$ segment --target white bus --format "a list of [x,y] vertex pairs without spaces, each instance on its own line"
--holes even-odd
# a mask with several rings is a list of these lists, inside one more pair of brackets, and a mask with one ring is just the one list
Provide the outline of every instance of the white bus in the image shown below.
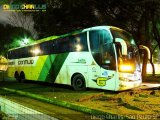
[[117,91],[129,89],[140,86],[142,82],[140,64],[140,58],[139,54],[138,49],[132,36],[127,32],[121,29],[115,27],[109,26],[95,26],[97,27],[92,27],[56,37],[52,36],[35,42],[35,43],[22,47],[11,49],[8,52],[9,63],[8,72],[8,76],[16,78],[19,81],[24,80],[31,80],[62,84],[71,85],[76,90],[83,90],[86,88],[95,88],[107,90]]

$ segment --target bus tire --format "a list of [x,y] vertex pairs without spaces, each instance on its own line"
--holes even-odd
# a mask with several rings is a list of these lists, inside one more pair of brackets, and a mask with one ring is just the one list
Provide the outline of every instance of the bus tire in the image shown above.
[[17,71],[16,71],[14,75],[14,79],[15,78],[17,82],[20,82],[20,77]]
[[77,75],[73,76],[72,83],[72,87],[73,85],[74,90],[80,91],[81,90],[85,90],[86,89],[86,85],[84,76],[80,74],[75,74]]
[[23,71],[20,73],[20,82],[24,82],[25,80],[25,75]]

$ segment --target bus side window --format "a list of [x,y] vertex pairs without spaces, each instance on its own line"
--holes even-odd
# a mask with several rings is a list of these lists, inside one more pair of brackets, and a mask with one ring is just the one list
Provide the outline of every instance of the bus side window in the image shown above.
[[68,37],[63,37],[65,38],[61,38],[57,40],[56,41],[54,45],[55,47],[56,53],[65,53],[70,51],[69,45],[69,41]]
[[80,33],[82,34],[78,34],[70,37],[70,51],[73,52],[88,51],[87,42],[87,34],[85,33]]
[[13,59],[12,52],[13,51],[9,51],[7,55],[8,57],[8,59]]
[[19,51],[18,57],[21,58],[23,58],[23,48],[20,48]]
[[55,54],[59,53],[58,46],[58,40],[55,40],[52,45],[54,49],[54,54]]
[[26,48],[27,49],[27,47],[25,48],[21,48],[20,51],[19,57],[22,58],[28,57],[27,52]]
[[46,41],[48,42],[44,42],[40,44],[41,55],[43,55],[54,54],[54,50],[53,41]]
[[16,49],[13,51],[14,57],[14,59],[17,59],[19,56],[20,51]]
[[102,57],[100,51],[100,41],[98,31],[94,30],[95,31],[90,31],[89,35],[90,43],[91,51],[94,58],[96,62],[100,65],[102,64]]
[[96,53],[100,53],[100,42],[99,38],[98,31],[91,31],[89,35],[90,35],[90,41],[91,51]]
[[46,55],[47,51],[46,53],[46,43],[44,42],[43,41],[40,45],[40,49],[41,49],[43,55]]
[[28,46],[26,49],[26,57],[32,57],[32,53],[30,52],[31,50],[31,46]]
[[11,54],[11,58],[14,59],[16,59],[16,54],[15,50],[12,50]]

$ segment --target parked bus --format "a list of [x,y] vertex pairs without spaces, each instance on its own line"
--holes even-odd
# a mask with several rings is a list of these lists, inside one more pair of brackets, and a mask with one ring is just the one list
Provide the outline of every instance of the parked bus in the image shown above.
[[86,88],[96,88],[100,89],[116,91],[129,89],[140,86],[142,82],[140,64],[140,58],[139,54],[138,49],[132,36],[127,32],[123,30],[116,27],[108,26],[95,26],[97,27],[92,27],[56,37],[53,36],[39,40],[32,44],[22,47],[15,48],[8,51],[9,66],[8,67],[8,77],[16,78],[18,81],[27,80],[31,80],[62,84],[71,85],[76,90],[83,90]]

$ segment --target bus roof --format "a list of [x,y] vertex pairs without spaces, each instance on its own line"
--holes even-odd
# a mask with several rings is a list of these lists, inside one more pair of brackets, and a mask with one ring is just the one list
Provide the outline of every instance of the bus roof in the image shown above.
[[10,49],[8,50],[11,51],[12,50],[21,48],[34,45],[47,41],[52,40],[57,40],[55,39],[66,37],[71,35],[75,35],[79,33],[93,30],[104,29],[108,29],[109,30],[111,28],[116,29],[121,31],[125,31],[124,30],[113,26],[94,26],[96,27],[92,27],[84,29],[71,32],[72,33],[65,34],[58,36],[51,36],[37,40],[30,44],[20,47],[18,47]]

